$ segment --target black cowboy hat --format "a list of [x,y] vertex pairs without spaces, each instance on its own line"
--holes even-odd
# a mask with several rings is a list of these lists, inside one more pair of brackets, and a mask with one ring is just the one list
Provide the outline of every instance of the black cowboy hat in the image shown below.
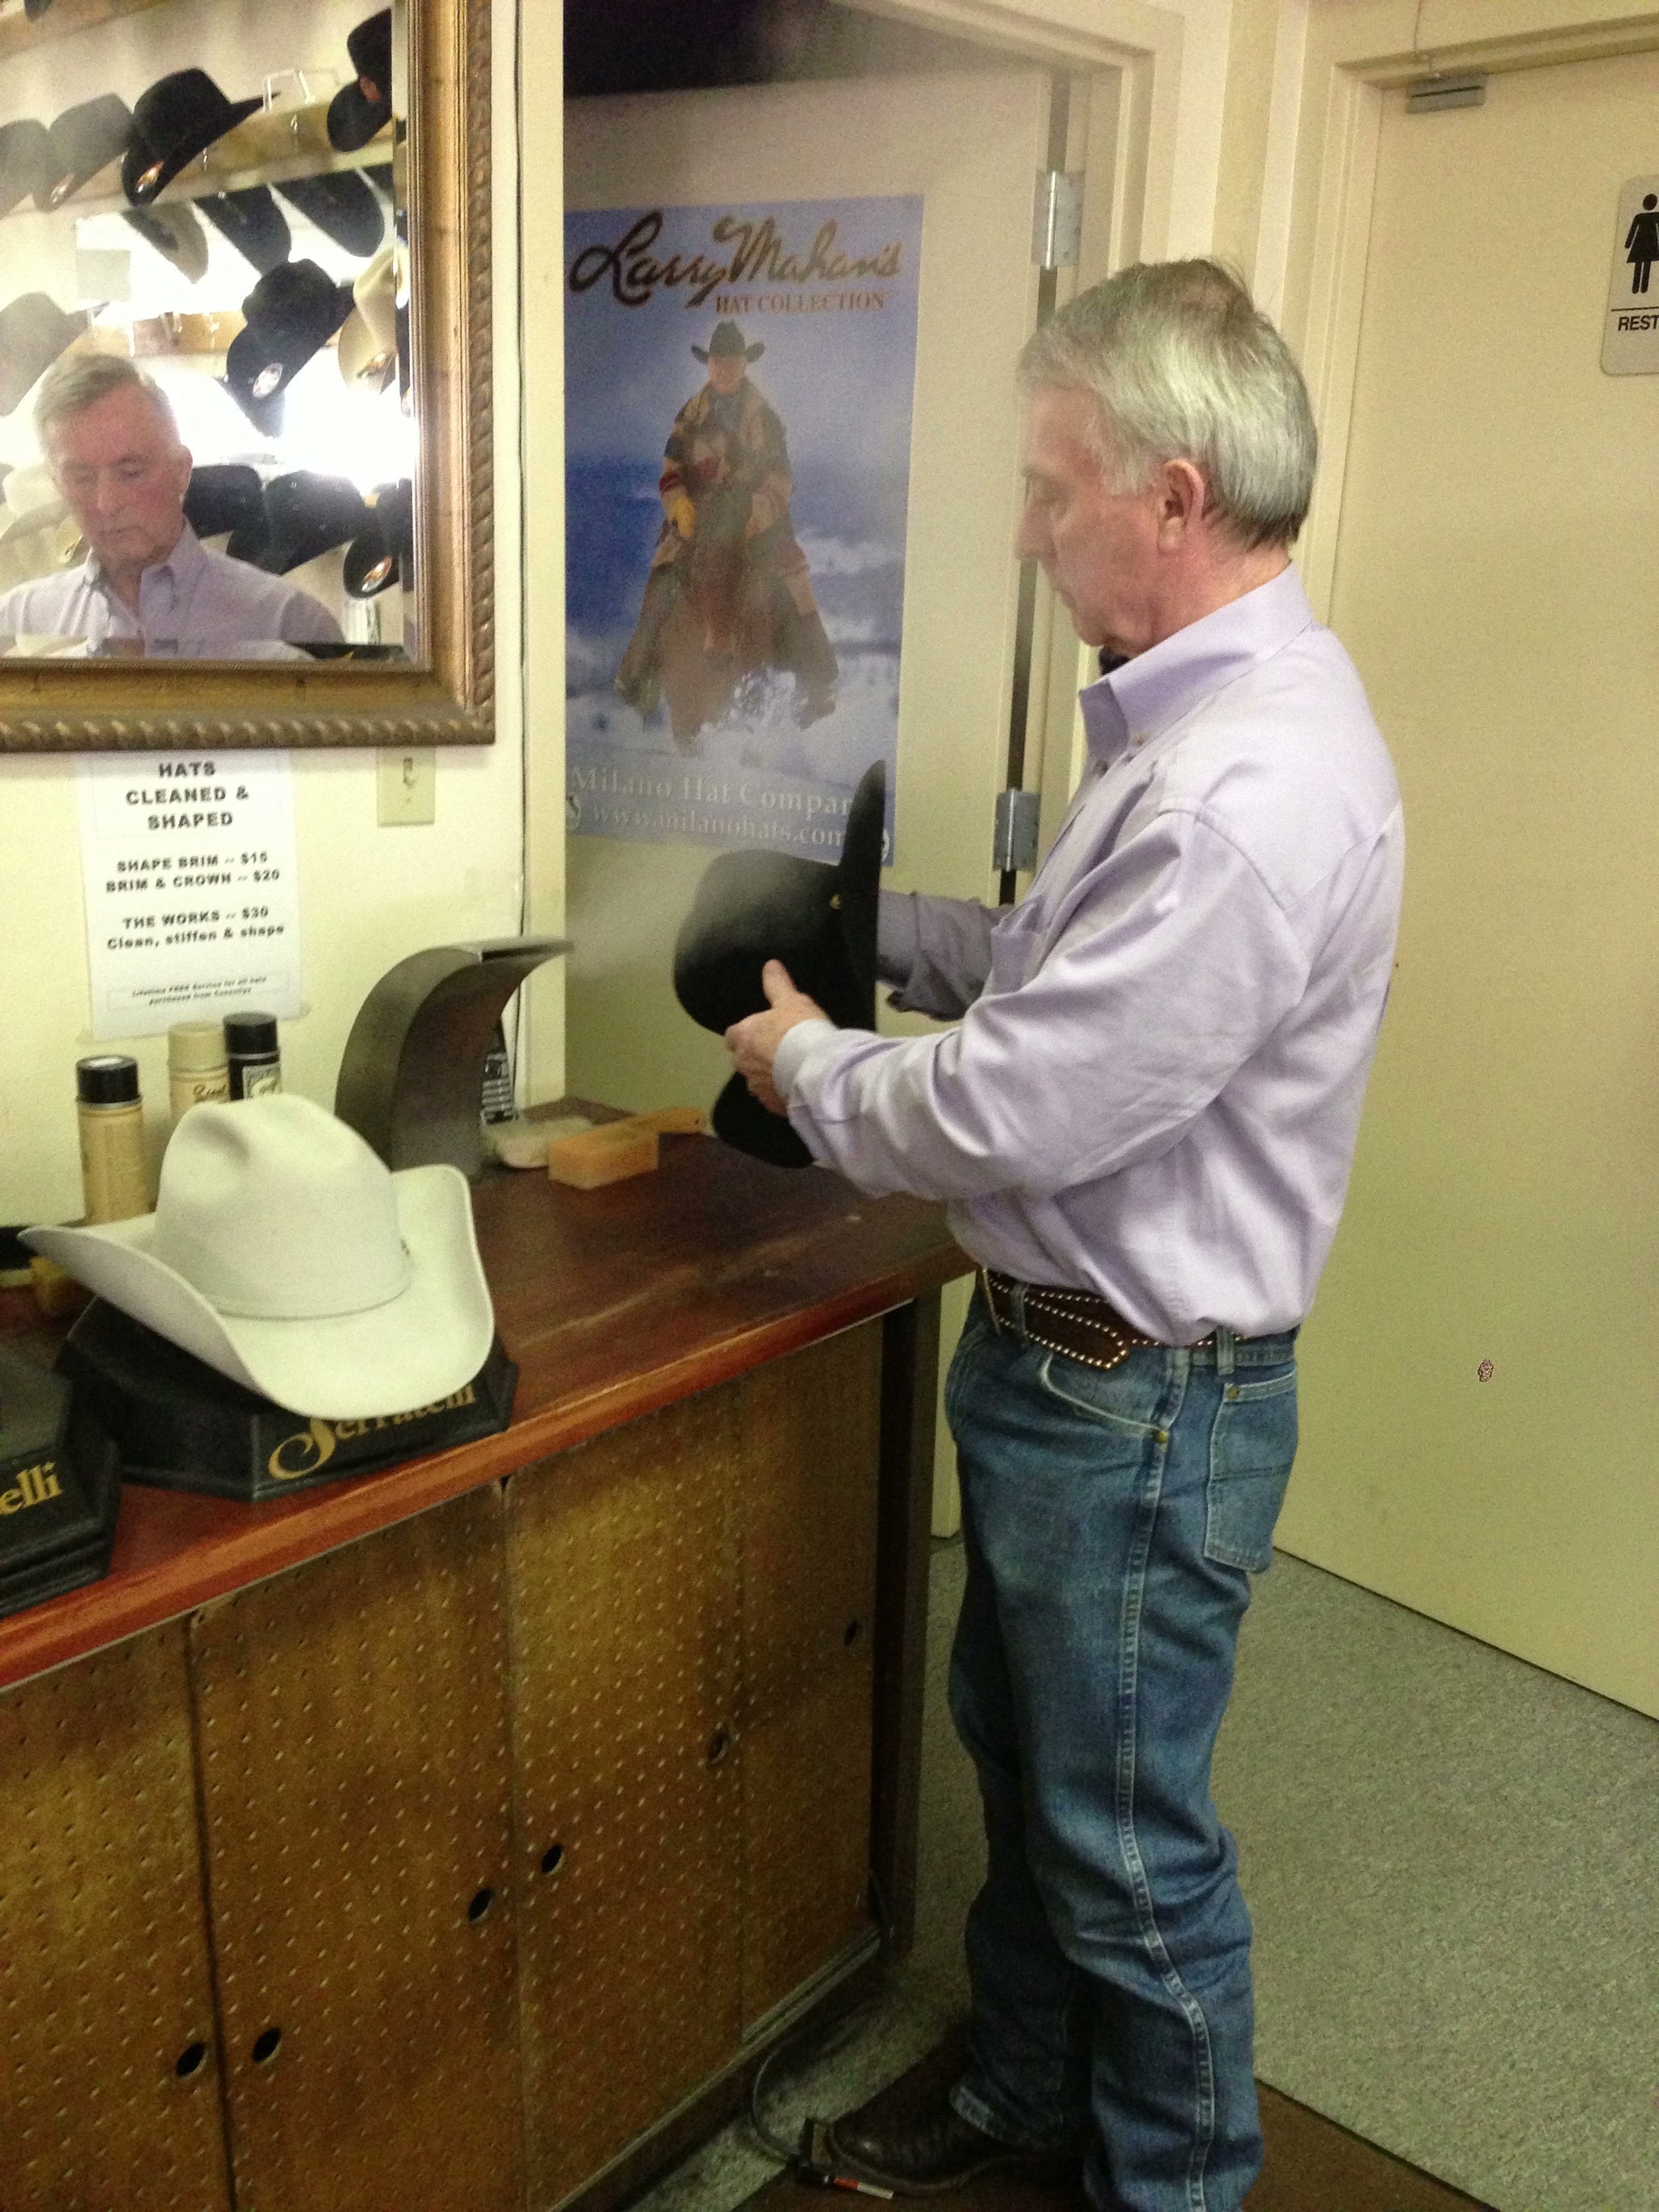
[[264,275],[242,302],[247,326],[233,340],[227,354],[227,386],[257,427],[270,432],[281,427],[280,413],[273,418],[268,407],[255,413],[253,405],[282,396],[299,369],[325,346],[349,314],[353,302],[349,288],[335,283],[313,261],[283,262]]
[[361,492],[346,478],[306,471],[293,471],[275,478],[264,488],[264,538],[254,559],[257,565],[273,574],[285,573],[349,541],[363,528],[368,513]]
[[408,576],[412,562],[412,482],[407,479],[380,487],[368,496],[366,527],[349,544],[343,565],[343,583],[348,594],[361,600],[371,598]]
[[380,247],[385,225],[380,204],[371,187],[355,171],[344,170],[280,183],[276,189],[328,238],[350,254],[368,259]]
[[46,125],[36,118],[24,118],[0,127],[0,217],[10,212],[27,193],[41,194],[53,180],[52,143]]
[[389,7],[359,23],[349,35],[347,44],[356,81],[343,88],[330,102],[325,125],[331,143],[339,151],[355,151],[367,144],[392,118],[392,19]]
[[51,211],[77,191],[108,164],[129,152],[133,135],[133,116],[124,102],[114,94],[105,94],[69,108],[53,120],[48,133],[51,152],[47,184],[35,192],[36,204],[42,211]]
[[205,538],[262,526],[264,512],[261,483],[256,470],[245,464],[216,464],[194,467],[183,499],[185,517],[198,537]]
[[[798,988],[814,999],[837,1026],[874,1029],[877,925],[885,803],[885,766],[878,761],[862,776],[848,810],[841,859],[832,865],[781,853],[744,850],[721,854],[707,868],[676,943],[672,982],[681,1006],[700,1024],[717,1034],[767,1006],[761,970],[769,957],[781,960]],[[763,1108],[736,1074],[717,1098],[711,1118],[715,1133],[738,1148],[780,1166],[809,1166],[811,1153],[787,1121]]]
[[65,313],[46,294],[37,292],[22,295],[0,311],[0,416],[11,414],[39,378],[85,328],[88,319],[84,313]]
[[188,205],[169,205],[155,210],[131,209],[124,210],[125,221],[159,253],[193,283],[198,282],[208,269],[208,243],[197,216]]
[[735,322],[727,319],[718,322],[712,336],[709,347],[706,349],[694,344],[690,348],[696,359],[706,363],[713,358],[739,356],[751,362],[758,359],[765,351],[764,341],[746,345],[739,327]]
[[140,95],[132,114],[132,140],[123,162],[122,184],[129,201],[136,205],[148,204],[193,159],[264,105],[259,96],[233,103],[203,70],[191,68],[163,76]]
[[193,204],[259,273],[266,274],[289,258],[292,237],[286,221],[266,187],[258,186],[198,198]]

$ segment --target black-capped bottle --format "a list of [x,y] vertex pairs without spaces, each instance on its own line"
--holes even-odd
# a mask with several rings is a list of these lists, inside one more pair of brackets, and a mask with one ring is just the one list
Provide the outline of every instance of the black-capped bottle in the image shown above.
[[153,1204],[145,1153],[137,1062],[129,1056],[112,1054],[89,1056],[76,1062],[77,1114],[86,1222],[99,1224],[149,1213]]
[[276,1018],[267,1013],[246,1010],[223,1018],[230,1099],[235,1101],[282,1091],[283,1087]]

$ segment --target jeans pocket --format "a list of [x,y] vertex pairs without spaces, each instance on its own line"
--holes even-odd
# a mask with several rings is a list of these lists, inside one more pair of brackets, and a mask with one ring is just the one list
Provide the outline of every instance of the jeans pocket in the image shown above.
[[1203,1553],[1207,1559],[1255,1574],[1271,1565],[1273,1533],[1285,1496],[1297,1443],[1297,1376],[1294,1365],[1260,1380],[1233,1380],[1224,1387],[1212,1438]]
[[1064,1354],[1043,1351],[1036,1380],[1044,1395],[1072,1411],[1087,1416],[1103,1428],[1129,1438],[1163,1437],[1158,1417],[1166,1386],[1163,1356],[1150,1348],[1134,1352],[1109,1369],[1098,1368]]

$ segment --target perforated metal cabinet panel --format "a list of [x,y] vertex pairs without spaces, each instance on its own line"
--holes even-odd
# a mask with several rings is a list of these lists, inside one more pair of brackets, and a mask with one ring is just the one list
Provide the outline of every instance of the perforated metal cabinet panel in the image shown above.
[[199,1853],[183,1629],[170,1626],[0,1695],[0,2206],[13,2212],[212,2212],[228,2204]]
[[738,1386],[725,1386],[635,1422],[514,1477],[507,1486],[515,1685],[514,1741],[520,1798],[520,1972],[532,2208],[557,2203],[724,2063],[739,2044],[738,1815]]
[[492,1485],[203,1610],[191,1631],[237,2212],[519,2212],[523,2190],[511,1913],[501,1492]]
[[743,1702],[739,1711],[743,1796],[743,2008],[745,2027],[754,2023],[868,1928],[875,1588],[882,1332],[876,1322],[760,1370],[743,1383]]

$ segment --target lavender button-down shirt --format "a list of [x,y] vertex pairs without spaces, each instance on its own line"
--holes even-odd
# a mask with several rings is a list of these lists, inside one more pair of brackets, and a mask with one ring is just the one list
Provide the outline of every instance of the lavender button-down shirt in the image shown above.
[[170,554],[143,572],[136,614],[111,589],[96,555],[57,575],[18,586],[0,598],[0,634],[83,637],[94,655],[118,644],[142,638],[146,656],[218,659],[297,657],[303,644],[341,642],[340,625],[319,599],[278,577],[202,544],[187,523]]
[[883,894],[882,969],[902,986],[895,1003],[961,1023],[938,1036],[892,1040],[813,1021],[786,1034],[773,1077],[811,1151],[871,1193],[902,1191],[947,1201],[951,1230],[974,1259],[1022,1279],[1095,1290],[1158,1340],[1192,1343],[1220,1324],[1252,1336],[1295,1326],[1306,1316],[1341,1209],[1394,956],[1404,838],[1395,776],[1353,667],[1332,633],[1316,623],[1293,568],[1127,663],[1081,694],[1090,762],[1072,807],[1025,899],[1000,915],[968,902]]

